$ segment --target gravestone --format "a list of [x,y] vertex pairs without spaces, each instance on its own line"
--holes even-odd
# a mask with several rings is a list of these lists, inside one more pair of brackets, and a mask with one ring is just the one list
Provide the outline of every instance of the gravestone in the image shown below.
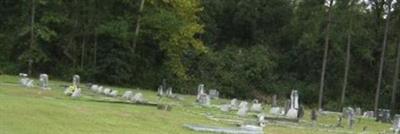
[[210,104],[210,97],[206,94],[202,94],[199,96],[199,100],[198,101],[200,105],[205,106],[209,106]]
[[197,91],[198,90],[197,96],[197,100],[201,99],[200,98],[200,95],[205,94],[204,88],[204,84],[199,84]]
[[172,97],[173,95],[172,91],[172,87],[169,87],[166,91],[166,96]]
[[262,104],[257,102],[259,101],[257,100],[253,100],[253,102],[251,106],[250,111],[255,112],[262,112]]
[[271,108],[269,113],[275,115],[283,115],[284,113],[284,109],[280,107],[273,107]]
[[109,94],[111,91],[111,89],[109,88],[105,88],[103,91],[104,96],[105,95],[109,95]]
[[122,96],[123,99],[127,99],[128,101],[132,96],[133,98],[133,92],[131,91],[125,91],[123,95]]
[[24,73],[20,73],[19,75],[20,77],[20,81],[21,85],[29,88],[33,87],[33,85],[34,81],[29,78],[28,79],[28,75]]
[[237,113],[238,115],[242,117],[246,116],[248,109],[248,103],[246,101],[242,101],[239,105],[239,109]]
[[284,109],[284,114],[286,115],[288,112],[291,106],[291,101],[292,100],[288,99],[285,104]]
[[224,104],[226,105],[222,105],[220,106],[220,110],[224,112],[228,112],[230,109],[230,105],[228,104]]
[[355,112],[353,108],[349,107],[348,108],[348,113],[349,127],[350,128],[352,129],[355,122]]
[[40,74],[39,78],[40,84],[42,90],[49,90],[50,88],[48,86],[48,75],[46,74]]
[[80,76],[75,74],[73,77],[73,85],[79,88],[80,82]]
[[242,117],[246,116],[247,114],[247,109],[243,108],[239,108],[239,111],[238,109],[237,115],[238,115]]
[[291,94],[290,107],[286,115],[287,117],[292,118],[297,118],[298,116],[299,103],[298,102],[298,94],[297,90],[293,90]]
[[73,98],[79,98],[81,95],[81,90],[82,89],[79,88],[75,89],[71,96]]
[[400,130],[400,115],[395,115],[393,122],[393,126],[392,126],[394,133],[395,134],[399,134]]
[[97,91],[97,93],[101,94],[102,92],[103,94],[103,86],[100,86]]
[[219,92],[217,90],[213,89],[211,90],[209,90],[209,94],[211,99],[218,99],[219,97]]
[[239,106],[238,108],[238,101],[235,97],[235,99],[232,99],[230,102],[230,108],[233,110],[238,110]]
[[99,87],[98,85],[94,84],[93,85],[92,84],[90,88],[93,92],[97,92],[97,91]]
[[277,105],[277,95],[275,93],[272,97],[272,107],[276,107]]
[[362,116],[362,111],[360,107],[357,107],[355,110],[356,117],[357,116]]
[[367,111],[363,113],[363,117],[366,118],[373,118],[374,116],[374,111]]
[[159,96],[163,96],[164,95],[163,86],[161,84],[158,88],[157,95]]
[[143,103],[145,101],[143,96],[142,93],[137,93],[132,97],[130,98],[131,102],[138,103]]
[[248,109],[248,102],[246,101],[241,101],[239,105],[239,108],[244,108]]
[[109,95],[109,96],[113,97],[117,97],[118,95],[118,90],[112,90]]
[[390,116],[390,110],[386,109],[378,109],[378,113],[377,116],[378,114],[377,119],[379,121],[384,122],[386,123],[391,121]]

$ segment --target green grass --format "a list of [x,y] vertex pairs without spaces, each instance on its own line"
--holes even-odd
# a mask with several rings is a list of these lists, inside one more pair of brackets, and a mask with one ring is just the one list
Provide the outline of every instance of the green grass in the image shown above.
[[[154,107],[129,104],[120,104],[91,101],[97,99],[106,99],[104,96],[98,95],[91,92],[84,88],[83,95],[80,99],[72,99],[63,95],[63,88],[59,85],[68,85],[71,83],[58,81],[50,81],[51,91],[41,93],[39,88],[25,88],[18,85],[18,77],[5,75],[0,75],[0,134],[87,134],[91,133],[100,134],[123,134],[127,133],[144,134],[168,134],[183,134],[197,133],[183,127],[183,124],[201,124],[213,126],[234,126],[232,122],[216,121],[210,120],[204,115],[209,114],[219,117],[228,117],[232,119],[252,119],[252,117],[240,118],[235,115],[235,112],[225,113],[220,112],[217,108],[203,108],[195,105],[195,97],[186,95],[184,101],[180,101],[164,98],[161,103],[174,105],[171,112],[158,110]],[[361,122],[356,124],[354,129],[348,129],[346,120],[343,120],[345,128],[326,128],[325,125],[332,125],[336,123],[336,116],[324,116],[319,118],[320,127],[316,128],[308,127],[309,123],[309,112],[307,109],[303,122],[297,127],[290,127],[290,125],[270,125],[265,128],[265,133],[282,134],[312,134],[343,133],[350,132],[359,133],[365,125],[367,126],[368,132],[373,134],[389,130],[390,124],[377,123],[371,120],[361,118]],[[143,93],[146,99],[153,102],[157,102],[158,98],[155,92],[147,90],[138,90]],[[221,104],[230,101],[221,99],[213,102],[213,104]],[[126,88],[113,88],[119,90],[121,94]]]

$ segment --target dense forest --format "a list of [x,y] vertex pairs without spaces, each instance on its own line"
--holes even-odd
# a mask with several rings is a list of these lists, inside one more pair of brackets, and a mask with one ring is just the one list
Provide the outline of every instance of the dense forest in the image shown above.
[[[266,100],[273,94],[277,94],[282,99],[288,96],[292,89],[299,89],[302,103],[317,107],[319,99],[323,109],[337,109],[343,105],[359,106],[371,109],[377,104],[379,108],[390,108],[392,93],[397,90],[398,66],[397,49],[400,44],[400,4],[395,0],[0,0],[0,73],[7,74],[29,73],[32,78],[43,72],[49,74],[51,79],[59,79],[70,80],[73,74],[80,74],[83,81],[116,85],[144,87],[155,90],[164,80],[174,88],[174,92],[187,93],[195,93],[198,83],[204,83],[208,89],[218,89],[224,97],[255,98]],[[394,93],[395,98],[400,96]]]

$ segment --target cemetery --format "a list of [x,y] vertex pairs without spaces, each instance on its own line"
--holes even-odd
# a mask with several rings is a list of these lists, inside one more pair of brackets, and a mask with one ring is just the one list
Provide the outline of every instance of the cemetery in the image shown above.
[[[17,129],[23,126],[29,128],[29,132],[36,133],[50,133],[61,130],[63,131],[59,133],[126,133],[133,131],[140,133],[156,133],[160,132],[171,133],[215,133],[238,134],[253,134],[270,133],[289,134],[294,133],[298,134],[319,133],[323,134],[330,133],[398,133],[400,127],[398,115],[393,122],[390,117],[386,117],[388,112],[382,109],[379,113],[379,122],[369,115],[368,111],[363,112],[361,108],[346,107],[342,112],[322,111],[306,108],[301,108],[301,97],[296,89],[292,91],[282,103],[275,94],[273,100],[269,102],[261,102],[256,99],[250,100],[243,100],[232,98],[222,98],[218,96],[216,89],[210,89],[203,84],[193,88],[198,94],[188,95],[179,94],[185,99],[180,100],[169,97],[173,94],[170,87],[164,92],[162,85],[152,91],[140,89],[130,89],[89,83],[85,84],[81,83],[82,78],[78,75],[73,75],[70,82],[66,81],[53,81],[43,75],[37,80],[24,75],[16,76],[0,75],[0,99],[2,106],[0,110],[1,117],[5,117],[0,120],[1,131],[7,133],[27,133],[28,129]],[[21,81],[33,81],[30,86],[26,86],[26,82]],[[51,126],[45,128],[39,127],[43,125]],[[279,104],[289,104],[284,106]],[[113,126],[111,129],[107,125]]]
[[0,134],[400,134],[400,86],[400,0],[0,0]]

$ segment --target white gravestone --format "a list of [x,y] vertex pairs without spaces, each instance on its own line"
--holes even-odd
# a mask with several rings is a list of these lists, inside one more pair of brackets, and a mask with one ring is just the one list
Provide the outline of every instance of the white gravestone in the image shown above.
[[287,117],[292,118],[297,118],[298,116],[298,110],[299,106],[298,99],[298,94],[297,90],[293,90],[291,94],[290,101],[290,107],[286,115]]
[[82,89],[79,88],[75,89],[71,96],[73,98],[79,98],[81,95],[81,90]]
[[202,94],[199,96],[199,100],[198,101],[200,105],[205,106],[209,106],[210,104],[210,97],[206,94]]
[[166,91],[166,95],[170,97],[173,96],[172,89],[170,86]]
[[125,92],[122,97],[123,98],[128,100],[133,96],[133,92],[131,91],[125,91]]
[[198,102],[200,98],[200,95],[205,94],[204,89],[204,84],[199,84],[197,91],[198,89],[197,98]]
[[244,101],[242,101],[239,105],[239,109],[237,113],[238,115],[244,117],[242,116],[246,116],[248,109],[248,102]]
[[32,87],[33,87],[33,80],[29,79],[27,74],[23,73],[21,73],[19,74],[20,78],[20,81],[21,85],[22,85],[29,88]]
[[117,97],[118,95],[118,90],[112,90],[109,95],[109,96],[113,97]]
[[48,85],[48,75],[46,74],[40,74],[39,78],[40,84],[42,90],[49,90],[50,89]]
[[103,94],[103,88],[105,87],[101,86],[100,86],[97,91],[97,93],[101,94],[102,92]]
[[73,85],[79,88],[80,82],[80,76],[78,75],[74,75],[73,78]]
[[238,108],[239,103],[238,105],[238,100],[236,99],[232,99],[230,103],[230,108],[233,110],[238,110],[239,106]]
[[105,95],[109,95],[109,94],[111,91],[111,89],[109,88],[105,88],[103,91],[104,96]]
[[93,85],[92,85],[90,89],[95,92],[97,92],[97,91],[99,87],[99,86],[95,84]]
[[251,106],[250,111],[255,112],[262,112],[262,104],[257,102],[259,101],[257,100],[253,101],[253,102]]
[[130,98],[131,102],[137,103],[141,103],[145,101],[143,96],[142,93],[136,93],[132,98],[131,96],[131,100]]

